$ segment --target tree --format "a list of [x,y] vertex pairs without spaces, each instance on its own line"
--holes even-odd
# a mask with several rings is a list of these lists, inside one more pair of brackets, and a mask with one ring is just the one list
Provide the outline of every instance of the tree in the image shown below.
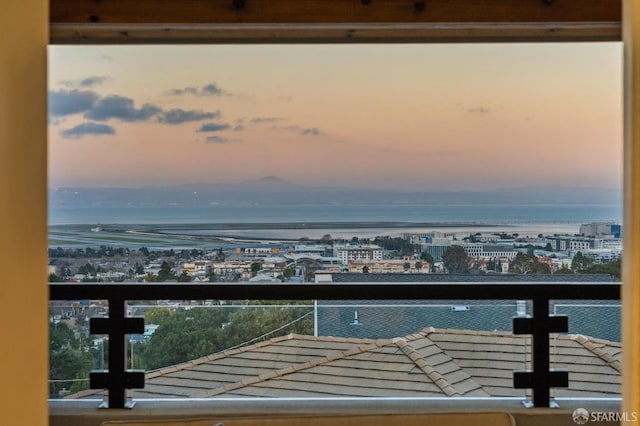
[[593,264],[593,260],[583,255],[581,251],[578,251],[574,256],[571,263],[571,267],[574,271],[578,271],[583,270],[589,268]]
[[48,279],[49,282],[60,282],[60,278],[54,273],[50,273]]
[[134,269],[135,274],[140,275],[144,274],[144,269],[143,265],[142,265],[137,262],[136,263]]
[[420,272],[423,266],[422,262],[420,261],[416,261],[415,263],[415,267],[418,272]]
[[289,278],[294,276],[295,274],[295,269],[292,267],[286,267],[282,272],[283,277],[285,278]]
[[86,264],[81,266],[77,269],[79,274],[90,275],[95,275],[96,271],[96,269],[91,263],[87,262]]
[[615,277],[620,278],[621,276],[621,261],[614,261],[604,264],[595,264],[590,266],[585,269],[580,271],[580,273],[587,274],[608,274]]
[[333,238],[332,238],[331,234],[325,234],[320,238],[320,242],[325,243],[325,244],[332,243]]
[[422,261],[426,261],[429,265],[430,272],[435,272],[435,262],[433,257],[430,253],[424,252],[420,253],[420,258]]
[[395,251],[397,255],[401,256],[412,255],[416,252],[418,246],[411,243],[403,238],[397,237],[393,237],[385,236],[381,237],[379,236],[374,239],[373,243],[380,246],[384,249],[387,250]]
[[49,377],[53,380],[71,380],[68,382],[52,382],[50,389],[50,397],[55,398],[59,398],[59,391],[65,388],[69,389],[73,385],[72,379],[84,379],[89,377],[89,372],[93,367],[93,357],[91,353],[82,349],[86,342],[75,334],[74,331],[66,324],[61,322],[56,324],[50,322],[49,329],[50,350],[49,353]]
[[454,245],[447,248],[442,255],[442,259],[445,266],[449,273],[468,273],[469,271],[470,259],[463,247],[458,245]]
[[222,247],[220,247],[217,252],[216,255],[215,260],[218,261],[224,261],[225,259],[225,255],[223,251]]
[[158,280],[158,276],[152,273],[147,273],[143,278],[144,281],[147,282],[157,282]]
[[175,279],[175,275],[172,270],[170,265],[167,261],[163,261],[161,264],[160,269],[157,275],[157,280],[158,282],[162,282],[171,279]]
[[[292,333],[313,335],[313,306],[281,306],[287,301],[255,301],[261,307],[245,306],[236,309],[224,308],[195,308],[188,310],[171,311],[165,308],[151,309],[145,313],[145,322],[160,325],[148,341],[141,345],[140,359],[141,365],[136,365],[136,368],[154,369],[191,360],[236,346]],[[272,307],[263,307],[270,302],[279,305]]]
[[306,335],[313,335],[314,327],[313,306],[279,306],[277,307],[251,307],[239,310],[231,314],[229,324],[224,327],[222,339],[225,349],[234,346],[253,342],[257,338],[263,340],[294,333]]
[[575,272],[571,269],[570,269],[565,265],[563,265],[563,267],[555,271],[554,274],[574,274]]
[[489,259],[487,263],[487,270],[490,271],[495,271],[496,269],[496,263],[494,259]]
[[253,276],[254,278],[260,270],[262,266],[263,265],[259,262],[254,262],[250,265],[252,277]]
[[510,271],[514,273],[525,274],[550,274],[551,272],[550,268],[548,264],[539,262],[537,257],[532,254],[524,254],[519,252],[514,259],[510,262]]
[[423,261],[425,261],[430,264],[434,263],[434,260],[432,255],[426,252],[422,252],[420,255],[420,259]]
[[220,351],[225,348],[220,338],[224,324],[229,322],[230,309],[207,309],[203,308],[171,312],[167,309],[153,309],[145,312],[145,323],[155,324],[159,326],[148,341],[144,345],[142,352],[142,367],[146,369],[153,369],[183,362]]
[[180,276],[177,277],[177,281],[180,282],[190,282],[191,280],[191,276],[185,271],[183,271]]
[[362,271],[364,274],[368,274],[369,272],[369,268],[366,264],[364,267],[363,265]]

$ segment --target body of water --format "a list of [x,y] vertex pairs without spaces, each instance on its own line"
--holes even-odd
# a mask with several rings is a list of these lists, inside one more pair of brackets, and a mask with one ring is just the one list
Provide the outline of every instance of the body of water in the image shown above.
[[[465,235],[478,232],[498,232],[517,233],[522,236],[535,236],[539,234],[576,234],[581,223],[607,221],[621,223],[621,206],[602,204],[574,204],[562,205],[540,204],[304,204],[300,205],[221,205],[193,207],[182,206],[88,207],[52,207],[49,212],[50,242],[54,245],[143,245],[163,247],[185,245],[184,236],[198,237],[186,245],[209,244],[206,239],[220,237],[222,245],[234,246],[241,243],[295,240],[302,238],[318,239],[327,234],[335,238],[372,238],[376,236],[397,236],[404,232],[419,233],[442,231]],[[111,232],[89,232],[98,224],[113,231],[114,226],[120,230],[117,237]],[[126,232],[122,231],[141,231],[146,234]],[[149,231],[156,236],[146,236]]]
[[193,207],[181,206],[88,207],[51,207],[49,213],[49,225],[80,224],[194,224],[273,223],[334,222],[392,222],[462,224],[509,225],[538,224],[576,224],[600,221],[621,222],[622,206],[605,204],[488,204],[317,204],[287,205],[218,205]]

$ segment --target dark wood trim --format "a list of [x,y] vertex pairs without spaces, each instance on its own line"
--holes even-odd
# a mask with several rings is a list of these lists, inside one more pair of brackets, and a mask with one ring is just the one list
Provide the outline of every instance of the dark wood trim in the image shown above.
[[304,23],[308,24],[331,23],[420,23],[519,22],[602,22],[621,21],[621,4],[618,0],[307,0],[79,0],[50,0],[50,23],[168,23],[211,24]]
[[221,43],[406,42],[533,41],[607,41],[621,39],[621,0],[291,0],[50,0],[50,34],[52,43]]
[[552,24],[523,23],[515,24],[493,23],[459,24],[319,24],[312,25],[290,24],[223,24],[214,26],[203,24],[175,24],[169,25],[147,24],[55,24],[51,26],[50,38],[52,44],[146,44],[169,43],[176,44],[199,43],[217,44],[222,43],[422,43],[455,42],[461,43],[478,42],[551,42],[574,41],[619,41],[621,36],[620,22],[600,23]]

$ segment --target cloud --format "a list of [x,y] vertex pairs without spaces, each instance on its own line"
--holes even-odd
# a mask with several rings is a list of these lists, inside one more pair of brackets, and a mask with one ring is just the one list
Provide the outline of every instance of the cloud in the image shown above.
[[226,94],[226,91],[223,90],[213,83],[212,83],[203,87],[200,91],[200,95],[203,96],[221,96]]
[[317,136],[322,133],[319,129],[315,127],[311,128],[304,128],[298,125],[294,125],[284,126],[275,126],[272,128],[276,129],[285,130],[301,134],[307,136]]
[[99,98],[98,94],[92,91],[68,90],[60,90],[58,91],[49,91],[48,102],[48,111],[50,116],[55,117],[60,117],[79,113],[90,110]]
[[66,119],[64,118],[54,118],[50,116],[48,118],[48,125],[56,126],[66,122]]
[[91,76],[86,78],[78,80],[64,80],[59,83],[67,87],[78,88],[89,88],[103,83],[108,79],[103,76]]
[[233,131],[242,131],[246,129],[246,126],[241,124],[240,124],[233,126]]
[[199,132],[214,132],[223,131],[229,129],[231,126],[227,124],[219,123],[205,123],[196,131]]
[[474,113],[483,114],[489,113],[491,110],[489,107],[479,106],[478,107],[468,108],[466,111],[470,113]]
[[65,138],[79,138],[86,135],[115,135],[115,131],[113,127],[108,125],[92,122],[84,122],[72,128],[61,131],[60,135]]
[[193,86],[175,89],[171,89],[165,93],[169,95],[174,96],[190,95],[197,96],[223,96],[230,95],[229,93],[214,83],[210,83],[202,87],[197,86]]
[[273,123],[280,122],[284,120],[283,118],[275,117],[255,117],[257,118],[253,118],[249,121],[252,123]]
[[158,122],[174,125],[181,124],[183,123],[208,119],[215,119],[220,117],[220,112],[207,112],[200,110],[171,109],[171,110],[163,112],[158,115]]
[[94,104],[90,110],[85,113],[85,118],[100,121],[106,121],[112,119],[117,119],[128,122],[141,121],[145,121],[162,112],[160,107],[150,104],[145,104],[140,108],[136,110],[133,99],[117,95],[110,95],[99,100]]
[[235,142],[239,142],[241,140],[237,139],[231,139],[223,137],[217,136],[209,136],[211,137],[207,137],[206,142],[208,143],[223,144]]
[[179,96],[187,94],[196,95],[198,90],[197,87],[185,87],[187,88],[177,89],[171,89],[165,93],[169,94],[167,95],[175,96]]
[[320,133],[319,129],[315,128],[303,128],[305,129],[301,129],[301,134],[306,135],[319,135]]

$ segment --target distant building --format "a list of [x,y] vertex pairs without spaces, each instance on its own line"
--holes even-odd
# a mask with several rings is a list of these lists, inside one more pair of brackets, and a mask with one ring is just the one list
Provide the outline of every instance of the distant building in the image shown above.
[[383,256],[383,250],[380,246],[371,244],[372,245],[334,245],[334,256],[340,258],[343,263],[347,264],[351,261],[365,261],[382,260]]
[[315,254],[321,256],[327,256],[327,246],[323,245],[295,245],[293,249],[289,251],[296,254]]
[[452,245],[446,244],[426,243],[421,245],[421,252],[431,255],[436,262],[442,262],[442,256],[446,249],[447,249]]
[[421,251],[430,254],[436,262],[442,261],[442,255],[447,249],[453,245],[457,245],[463,247],[468,256],[475,259],[490,259],[505,258],[509,260],[513,259],[518,252],[512,248],[514,246],[479,243],[471,243],[459,241],[450,241],[446,244],[429,243],[421,245]]
[[280,247],[246,247],[244,248],[236,248],[235,251],[236,254],[242,254],[249,257],[262,257],[267,256],[278,255],[280,251]]
[[552,237],[547,237],[548,242],[554,251],[580,251],[590,249],[599,249],[604,247],[604,240],[601,238],[577,236],[554,236]]
[[510,261],[516,256],[517,252],[512,246],[504,245],[485,244],[482,250],[481,257],[487,259],[506,259]]
[[[366,267],[367,273],[379,273],[383,274],[390,273],[410,273],[429,272],[429,263],[413,260],[391,259],[376,261],[350,261],[348,264],[348,272],[353,273],[363,273]],[[416,262],[420,262],[422,266],[419,270],[416,267]]]
[[251,276],[251,268],[252,262],[246,261],[247,262],[239,261],[226,261],[224,262],[213,262],[211,265],[211,270],[216,276],[235,275],[239,276],[240,279],[248,280]]
[[579,233],[582,235],[594,237],[601,236],[612,236],[615,238],[620,238],[622,233],[622,229],[621,225],[614,223],[609,223],[593,222],[595,223],[581,224]]
[[583,255],[587,257],[592,259],[596,264],[602,264],[611,262],[616,261],[621,259],[621,250],[603,249],[590,249],[582,252]]
[[201,260],[203,261],[184,262],[181,267],[182,272],[186,272],[189,276],[206,275],[210,272],[211,261],[207,261]]

